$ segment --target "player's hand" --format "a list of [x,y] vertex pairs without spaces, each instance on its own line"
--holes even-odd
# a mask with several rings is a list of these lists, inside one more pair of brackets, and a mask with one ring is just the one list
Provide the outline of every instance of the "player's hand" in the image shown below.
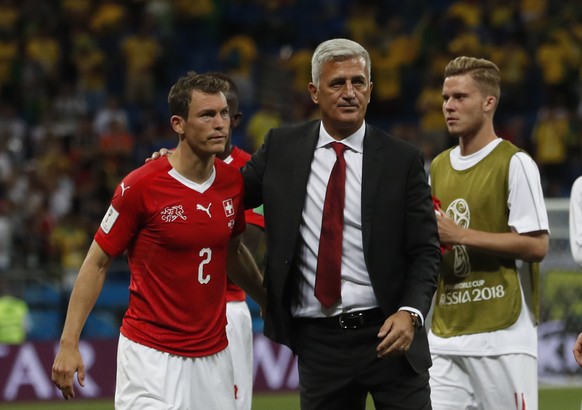
[[439,237],[441,245],[448,249],[453,245],[460,245],[462,235],[467,231],[460,226],[456,224],[454,220],[447,216],[444,212],[440,211],[441,212],[436,212],[436,216],[438,228]]
[[386,319],[377,336],[381,341],[376,350],[379,358],[382,358],[390,355],[406,353],[409,349],[415,334],[415,329],[408,311],[399,311]]
[[579,366],[582,367],[582,334],[581,332],[578,336],[573,349],[573,353],[576,361]]
[[152,161],[165,156],[173,154],[172,153],[172,151],[166,148],[161,148],[160,150],[152,153],[151,157],[145,159],[145,163]]
[[77,373],[77,379],[80,385],[84,387],[85,376],[84,365],[78,348],[63,348],[62,346],[57,355],[53,364],[51,378],[56,387],[60,389],[63,396],[66,400],[68,400],[75,397],[74,384],[74,374]]

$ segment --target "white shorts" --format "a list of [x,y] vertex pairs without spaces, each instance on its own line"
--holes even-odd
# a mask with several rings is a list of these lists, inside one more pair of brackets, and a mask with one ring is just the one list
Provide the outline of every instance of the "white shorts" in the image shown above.
[[232,363],[229,348],[210,356],[193,358],[173,355],[133,342],[120,334],[117,357],[117,373],[115,399],[115,410],[165,410],[174,409],[187,410],[202,409],[225,410],[236,410],[234,396],[232,391],[233,379]]
[[233,361],[234,375],[234,388],[236,404],[238,410],[250,410],[252,406],[253,374],[253,344],[252,321],[251,314],[246,301],[231,301],[226,304],[226,313],[228,322],[226,329],[230,352]]
[[433,410],[477,410],[520,409],[538,410],[538,394],[537,361],[533,356],[522,354],[510,354],[495,356],[470,356],[436,355],[432,354],[433,366],[429,369],[430,375],[431,398]]

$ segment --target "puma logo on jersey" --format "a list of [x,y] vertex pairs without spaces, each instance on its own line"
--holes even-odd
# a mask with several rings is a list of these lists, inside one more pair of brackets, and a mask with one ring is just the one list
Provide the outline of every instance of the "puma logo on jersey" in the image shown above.
[[127,190],[131,187],[129,186],[125,186],[124,182],[122,182],[120,186],[122,190],[122,198],[126,190]]
[[203,211],[211,218],[210,208],[212,204],[211,202],[207,207],[202,206],[204,205],[198,204],[197,204],[196,208],[197,210],[201,210]]

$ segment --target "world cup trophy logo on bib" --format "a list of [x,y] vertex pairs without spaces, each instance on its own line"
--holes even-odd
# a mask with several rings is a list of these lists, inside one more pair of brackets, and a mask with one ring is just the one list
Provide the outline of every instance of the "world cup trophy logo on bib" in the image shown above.
[[[470,225],[470,209],[465,199],[459,198],[450,203],[446,211],[447,216],[451,218],[456,224],[466,230]],[[453,248],[453,272],[456,277],[463,278],[467,277],[470,272],[470,265],[469,256],[466,247],[463,245],[455,245]]]

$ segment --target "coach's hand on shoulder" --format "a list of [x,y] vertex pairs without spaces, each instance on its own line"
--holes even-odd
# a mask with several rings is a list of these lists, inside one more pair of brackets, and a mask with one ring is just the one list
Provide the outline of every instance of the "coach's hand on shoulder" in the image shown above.
[[388,317],[382,326],[377,336],[381,341],[376,350],[379,358],[382,358],[390,355],[406,353],[409,349],[413,339],[416,330],[412,322],[410,312],[403,310],[401,310]]
[[173,151],[166,148],[161,148],[160,150],[152,153],[151,157],[145,159],[145,163],[149,162],[168,155],[171,155]]

